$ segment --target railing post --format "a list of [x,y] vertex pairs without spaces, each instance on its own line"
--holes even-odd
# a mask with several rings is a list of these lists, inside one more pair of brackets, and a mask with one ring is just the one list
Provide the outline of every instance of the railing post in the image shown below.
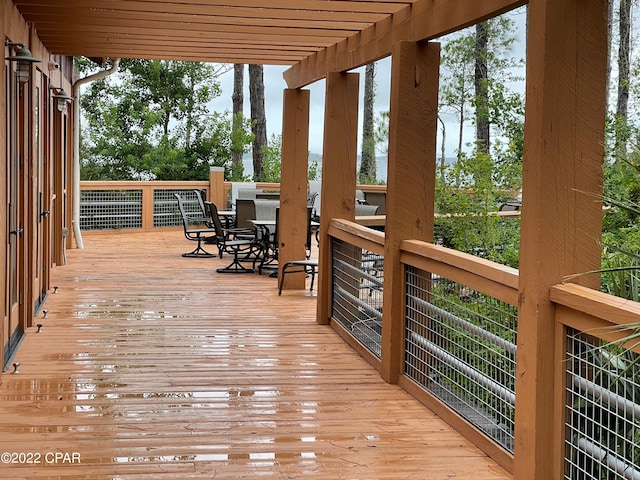
[[382,377],[389,382],[396,384],[403,368],[403,350],[404,298],[405,280],[400,259],[400,242],[406,239],[415,239],[431,242],[433,238],[437,118],[440,55],[440,45],[435,43],[419,44],[412,42],[398,42],[392,48],[392,65],[388,170],[385,236],[385,276],[384,283],[382,341]]
[[154,186],[146,184],[142,186],[142,230],[147,231],[154,229],[154,220],[153,216],[154,212]]
[[[530,2],[528,10],[526,112],[523,169],[523,201],[521,222],[520,273],[520,304],[517,341],[514,477],[520,480],[562,478],[562,449],[554,450],[556,435],[563,435],[562,418],[554,418],[554,372],[562,360],[556,357],[555,334],[555,310],[550,298],[550,286],[564,282],[567,275],[587,272],[600,268],[601,205],[603,158],[607,53],[607,0],[539,0]],[[597,275],[583,275],[574,280],[584,285],[599,288]]]
[[209,200],[216,205],[218,209],[223,210],[227,208],[227,200],[224,185],[224,167],[210,166],[209,182]]

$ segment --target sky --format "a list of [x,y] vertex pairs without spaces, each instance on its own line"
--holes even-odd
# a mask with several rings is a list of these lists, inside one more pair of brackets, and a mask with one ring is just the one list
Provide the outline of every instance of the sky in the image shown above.
[[[265,65],[264,70],[265,98],[265,108],[267,120],[267,135],[269,140],[273,134],[281,134],[282,128],[283,100],[283,91],[287,88],[282,74],[289,67],[271,66]],[[325,81],[321,80],[307,87],[310,92],[310,124],[309,151],[313,153],[322,154],[322,149],[325,91]],[[391,58],[388,57],[376,62],[375,95],[374,113],[376,117],[382,112],[389,112]],[[222,95],[214,100],[212,110],[221,112],[232,110],[233,74],[232,70],[222,75],[219,79],[222,89]],[[445,156],[450,157],[456,156],[458,121],[452,116],[441,115],[446,125],[447,134],[446,139]],[[526,16],[524,7],[509,13],[515,18],[518,40],[514,48],[514,57],[525,57],[524,26]],[[364,81],[364,66],[353,71],[360,73],[359,127],[358,140],[358,152],[361,148],[361,141]],[[250,110],[248,86],[248,68],[245,68],[245,81],[244,110],[245,116],[250,117]],[[473,138],[473,129],[470,125],[466,130],[463,139],[463,143],[471,142]],[[441,142],[441,138],[438,138],[438,150]]]
[[[267,135],[269,140],[273,134],[282,134],[283,93],[287,86],[282,73],[290,67],[264,65],[265,109],[267,120]],[[324,120],[325,80],[321,80],[307,87],[310,92],[310,124],[309,147],[310,153],[322,154],[322,136]],[[390,57],[377,62],[376,83],[379,87],[376,91],[376,97],[374,107],[376,113],[389,110]],[[222,95],[213,101],[212,110],[221,112],[232,110],[233,76],[232,70],[218,78],[222,89]],[[244,92],[244,110],[245,116],[250,117],[250,109],[248,85],[248,68],[245,68]],[[364,67],[353,71],[360,73],[360,99],[359,132],[362,127],[362,112],[364,81]]]

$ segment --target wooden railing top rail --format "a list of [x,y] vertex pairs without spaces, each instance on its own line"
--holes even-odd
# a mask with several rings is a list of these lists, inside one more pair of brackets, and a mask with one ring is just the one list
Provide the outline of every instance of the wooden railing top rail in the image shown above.
[[[626,336],[640,327],[640,303],[611,295],[575,284],[568,283],[552,286],[550,292],[550,300],[556,304],[556,321],[581,331],[608,341],[616,341]],[[640,353],[640,346],[631,344],[626,346],[633,349],[636,353]],[[631,324],[630,328],[624,327]]]
[[330,236],[337,238],[380,255],[384,255],[384,248],[385,236],[383,232],[375,231],[350,221],[339,219],[332,219],[330,223],[328,232]]
[[103,190],[136,189],[152,187],[158,189],[194,188],[209,188],[209,181],[83,181],[79,184],[82,190]]
[[512,305],[518,305],[518,270],[504,265],[451,249],[417,240],[407,240],[400,243],[401,262],[440,275]]

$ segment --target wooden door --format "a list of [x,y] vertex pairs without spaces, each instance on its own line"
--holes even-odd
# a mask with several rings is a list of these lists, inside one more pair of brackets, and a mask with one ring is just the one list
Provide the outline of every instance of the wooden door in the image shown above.
[[24,99],[20,94],[23,87],[16,82],[13,71],[13,65],[5,63],[6,82],[7,154],[7,222],[5,226],[7,232],[6,279],[6,307],[7,315],[3,320],[2,330],[3,336],[3,366],[7,367],[24,333],[24,326],[21,320],[21,310],[23,283],[24,228],[23,221],[22,181],[23,175],[21,157],[23,152],[24,128],[25,123],[24,112]]

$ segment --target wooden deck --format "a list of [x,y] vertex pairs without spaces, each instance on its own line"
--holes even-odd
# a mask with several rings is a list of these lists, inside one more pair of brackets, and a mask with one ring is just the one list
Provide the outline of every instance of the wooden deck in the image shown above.
[[330,328],[315,324],[315,296],[301,290],[277,296],[276,280],[267,276],[215,273],[225,260],[182,258],[179,254],[194,248],[179,232],[85,236],[85,250],[68,251],[68,265],[54,270],[53,284],[60,288],[46,300],[47,318],[35,321],[44,324],[40,334],[31,328],[15,359],[20,365],[18,375],[2,374],[0,389],[0,452],[26,453],[16,461],[35,460],[40,464],[0,464],[0,478],[159,478],[389,479],[503,479],[512,477],[404,391],[381,380],[378,374]]

